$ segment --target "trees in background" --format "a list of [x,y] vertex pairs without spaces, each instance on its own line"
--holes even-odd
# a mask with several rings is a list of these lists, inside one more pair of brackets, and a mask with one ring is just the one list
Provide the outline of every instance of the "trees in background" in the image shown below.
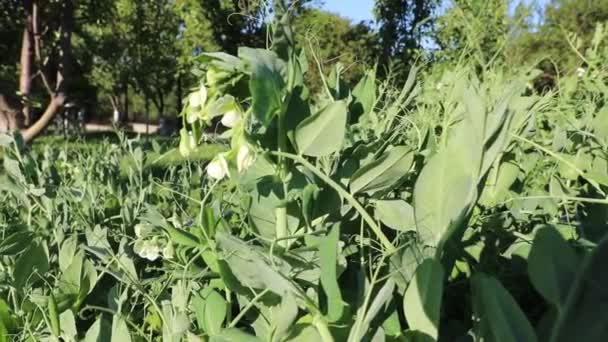
[[[542,13],[542,21],[536,25],[531,25],[530,29],[523,31],[514,44],[516,48],[511,57],[513,63],[531,62],[536,61],[547,72],[554,73],[573,72],[577,67],[584,66],[585,62],[579,55],[585,51],[590,45],[598,23],[606,23],[608,19],[608,1],[568,0],[552,0],[547,4]],[[574,50],[580,51],[577,55]]]
[[448,8],[444,15],[437,19],[437,28],[434,34],[435,40],[438,45],[436,56],[438,60],[453,60],[459,58],[474,58],[481,67],[500,56],[507,42],[510,25],[508,10],[509,2],[504,0],[452,0],[452,6]]
[[380,62],[387,65],[391,60],[401,63],[409,63],[419,49],[423,48],[423,42],[433,28],[435,19],[434,13],[441,1],[437,0],[376,0],[374,8],[376,20],[378,27],[378,35],[380,46]]
[[[19,73],[19,93],[22,97],[20,102],[15,101],[12,93],[8,92],[1,94],[0,107],[0,131],[21,129],[24,141],[30,141],[40,134],[57,113],[61,110],[68,100],[73,78],[72,34],[74,30],[74,5],[73,0],[65,0],[48,3],[34,0],[23,1],[21,8],[15,3],[9,2],[7,6],[10,15],[15,19],[14,23],[22,23],[21,47],[18,67]],[[32,107],[32,90],[34,81],[40,82],[47,95],[46,107],[41,116],[34,121]],[[29,116],[25,121],[22,117],[24,113]],[[25,122],[30,123],[29,127],[24,127]],[[17,19],[16,16],[21,16],[21,20]]]
[[[183,93],[196,82],[190,73],[199,53],[218,51],[234,53],[238,45],[267,46],[271,35],[264,19],[272,15],[272,10],[264,0],[115,0],[111,1],[69,0],[46,2],[35,0],[0,0],[0,114],[0,130],[25,128],[28,140],[36,136],[69,99],[80,103],[98,103],[120,113],[141,112],[174,115],[181,111]],[[365,66],[378,64],[380,72],[393,68],[404,70],[421,55],[429,56],[432,62],[450,62],[462,58],[475,58],[480,68],[494,63],[536,63],[549,73],[569,72],[586,63],[574,51],[583,51],[590,44],[596,24],[608,20],[608,1],[552,0],[534,21],[530,20],[531,7],[508,0],[375,0],[375,22],[355,23],[336,14],[318,9],[323,0],[287,1],[294,15],[295,38],[306,54],[309,62],[308,81],[314,93],[322,88],[321,73],[328,73],[337,63],[341,64],[345,80],[357,79]],[[44,113],[40,122],[35,120],[40,111]],[[17,114],[26,114],[22,125]]]
[[350,20],[331,13],[314,8],[303,8],[294,20],[294,28],[296,40],[305,53],[308,61],[307,81],[312,93],[320,92],[322,88],[321,72],[327,74],[337,63],[341,64],[345,74],[344,81],[354,83],[364,74],[365,67],[375,63],[375,55],[377,40],[373,31],[364,23],[353,24]]

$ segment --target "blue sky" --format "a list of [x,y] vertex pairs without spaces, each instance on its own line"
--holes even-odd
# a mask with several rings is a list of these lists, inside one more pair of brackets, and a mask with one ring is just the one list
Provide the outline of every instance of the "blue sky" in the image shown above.
[[[356,22],[363,20],[373,20],[372,9],[373,11],[374,0],[324,0],[324,8],[332,12],[334,12],[351,19]],[[526,3],[535,3],[543,7],[550,0],[520,0]],[[512,4],[516,4],[520,1],[512,1]]]
[[349,18],[356,22],[363,20],[372,20],[373,16],[372,11],[374,3],[374,0],[325,0],[324,8],[328,10]]

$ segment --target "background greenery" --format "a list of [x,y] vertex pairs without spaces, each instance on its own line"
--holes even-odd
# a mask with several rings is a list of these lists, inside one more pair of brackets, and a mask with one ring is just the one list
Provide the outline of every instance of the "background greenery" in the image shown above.
[[[404,82],[410,64],[415,61],[447,62],[466,57],[459,52],[467,46],[483,64],[497,58],[514,65],[526,63],[539,65],[547,74],[537,80],[548,82],[559,74],[571,73],[584,62],[578,56],[565,53],[573,44],[582,52],[590,44],[596,24],[608,19],[608,6],[605,1],[552,0],[542,7],[531,2],[527,5],[516,1],[498,0],[485,1],[469,0],[442,1],[402,0],[376,0],[374,21],[357,23],[320,9],[321,0],[294,1],[294,22],[298,44],[305,49],[310,63],[308,76],[314,93],[320,88],[319,70],[330,70],[335,63],[344,65],[347,83],[358,79],[366,67],[377,65],[380,77],[387,77],[389,67]],[[273,10],[261,1],[223,0],[202,1],[194,0],[131,0],[99,1],[79,0],[76,5],[73,47],[76,63],[77,96],[81,102],[87,104],[91,115],[108,118],[112,110],[110,98],[115,98],[118,110],[135,115],[144,113],[147,102],[152,116],[175,116],[180,112],[181,98],[188,88],[196,85],[196,79],[190,72],[193,60],[202,52],[223,51],[234,53],[239,45],[262,47],[268,43],[267,19]],[[0,42],[3,53],[0,57],[0,78],[6,91],[15,92],[18,78],[20,39],[25,17],[20,1],[8,0],[0,3]],[[59,9],[56,1],[40,5],[46,19],[41,25],[51,27]],[[46,45],[51,47],[57,37],[45,36]],[[44,99],[44,90],[40,84],[33,91]],[[577,34],[577,41],[567,42],[568,34]],[[317,56],[319,66],[311,56],[313,51]],[[44,31],[46,35],[54,34],[51,29]]]

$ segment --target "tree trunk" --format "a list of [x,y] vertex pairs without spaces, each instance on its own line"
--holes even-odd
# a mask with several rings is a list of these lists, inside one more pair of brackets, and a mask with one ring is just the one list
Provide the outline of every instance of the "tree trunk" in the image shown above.
[[177,95],[177,112],[178,114],[181,113],[183,104],[182,103],[182,91],[183,93],[182,86],[182,74],[180,73],[178,74],[177,83],[177,91],[176,89]]
[[15,131],[21,128],[23,124],[22,112],[20,106],[18,99],[14,98],[9,95],[6,95],[0,92],[0,133],[4,132],[8,132]]
[[145,96],[145,112],[146,130],[146,139],[149,133],[149,98],[147,94]]
[[129,105],[128,88],[128,84],[125,80],[124,84],[123,103],[125,119],[128,121],[129,119]]
[[[61,8],[60,37],[60,43],[59,62],[56,80],[56,85],[51,95],[51,100],[42,116],[32,125],[26,129],[21,131],[25,142],[29,142],[42,133],[55,116],[63,107],[66,101],[69,87],[68,83],[70,79],[71,71],[71,37],[73,29],[73,17],[74,7],[73,0],[63,0]],[[40,36],[35,38],[39,40]],[[45,80],[44,74],[42,74]]]
[[[38,4],[36,0],[26,0],[31,1],[32,9],[28,14],[24,31],[21,56],[21,65],[20,88],[26,88],[26,80],[30,82],[29,86],[31,91],[32,69],[31,60],[23,56],[28,55],[32,44],[40,67],[40,74],[50,96],[50,102],[41,117],[27,128],[20,130],[25,142],[30,142],[46,128],[56,114],[62,110],[68,95],[72,54],[71,49],[71,37],[73,29],[73,17],[74,7],[73,0],[63,0],[61,6],[59,64],[57,68],[57,75],[54,90],[50,85],[41,59],[41,37],[38,25]],[[0,93],[0,132],[6,132],[22,128],[23,111],[19,103],[14,103],[9,97]],[[30,26],[32,34],[25,34]]]
[[158,119],[160,119],[164,117],[164,95],[160,89],[161,88],[157,88],[158,104],[157,103],[158,115]]
[[31,108],[29,100],[31,94],[33,75],[34,44],[33,23],[34,21],[32,0],[24,0],[24,4],[26,15],[25,27],[23,33],[20,61],[20,73],[19,90],[20,94],[24,99],[24,103],[22,109],[24,120],[24,125],[29,126],[33,120]]

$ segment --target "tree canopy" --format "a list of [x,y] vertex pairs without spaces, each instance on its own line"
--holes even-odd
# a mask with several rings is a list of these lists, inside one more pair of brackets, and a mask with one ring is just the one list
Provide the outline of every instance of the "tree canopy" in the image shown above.
[[[197,82],[190,72],[201,53],[221,51],[234,54],[238,46],[269,47],[272,33],[268,23],[274,14],[270,2],[259,0],[168,0],[58,1],[50,2],[5,0],[0,3],[0,92],[5,97],[21,97],[26,117],[43,111],[49,87],[56,77],[43,77],[57,72],[63,51],[68,47],[70,56],[69,98],[92,108],[93,116],[106,117],[113,111],[176,116],[181,110],[183,93]],[[596,24],[608,21],[608,1],[551,0],[544,8],[511,0],[375,0],[374,21],[356,22],[322,9],[323,0],[285,1],[293,16],[295,39],[307,57],[309,89],[318,93],[323,86],[321,74],[327,74],[339,64],[346,82],[358,79],[366,66],[377,66],[381,78],[389,69],[405,70],[422,59],[431,63],[451,61],[466,57],[473,57],[481,67],[497,61],[535,64],[550,74],[569,72],[585,65],[585,60],[565,50],[585,51],[591,44]],[[66,4],[72,5],[74,19],[70,24],[70,41],[61,40],[61,9]],[[24,84],[24,72],[30,74],[31,85]],[[24,48],[28,38],[33,46]],[[402,73],[396,76],[405,79]]]

